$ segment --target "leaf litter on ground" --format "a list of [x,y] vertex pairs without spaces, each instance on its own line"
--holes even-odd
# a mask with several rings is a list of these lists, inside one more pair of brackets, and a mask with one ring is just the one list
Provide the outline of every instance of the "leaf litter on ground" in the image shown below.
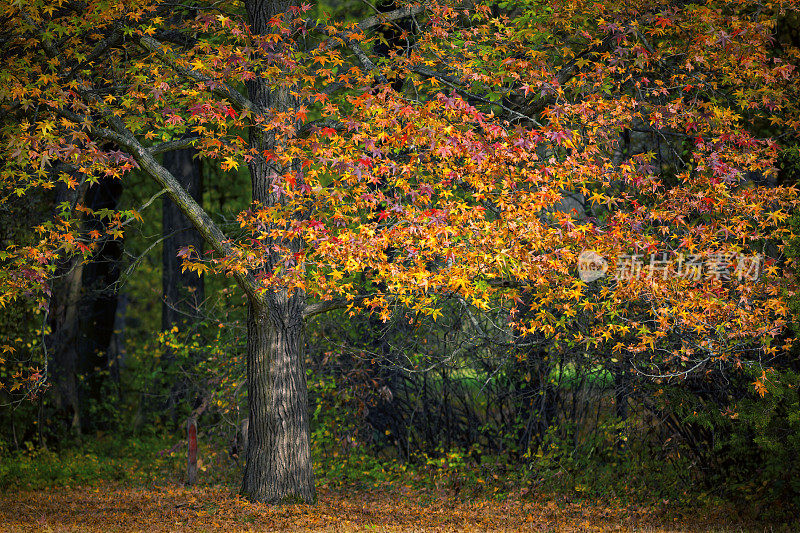
[[668,507],[614,504],[580,501],[542,495],[512,495],[502,499],[475,498],[464,500],[447,493],[433,494],[428,491],[399,490],[391,487],[373,490],[321,489],[316,505],[292,504],[278,506],[249,503],[224,486],[186,487],[178,484],[135,488],[107,483],[92,487],[72,487],[11,491],[0,495],[0,531],[15,532],[42,531],[98,532],[131,531],[164,532],[208,532],[291,531],[314,532],[499,531],[639,531],[643,532],[702,531],[779,531],[784,529],[759,524],[739,522],[733,509],[725,508],[693,512],[676,512]]

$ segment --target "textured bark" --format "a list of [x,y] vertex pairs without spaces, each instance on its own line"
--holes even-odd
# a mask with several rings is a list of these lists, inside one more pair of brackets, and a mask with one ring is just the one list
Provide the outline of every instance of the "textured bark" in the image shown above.
[[278,503],[302,501],[311,503],[316,499],[313,470],[310,455],[307,392],[304,359],[304,330],[302,318],[302,298],[283,294],[271,294],[266,310],[250,304],[248,318],[248,356],[247,361],[249,418],[245,468],[242,492],[251,501]]
[[[311,502],[316,500],[313,470],[311,461],[307,390],[304,355],[304,322],[305,296],[299,291],[278,290],[267,294],[261,302],[251,299],[248,312],[248,345],[247,362],[249,417],[249,434],[242,493],[252,501],[277,503],[297,501]],[[280,175],[290,169],[259,156],[250,163],[253,202],[268,206],[282,202],[283,198],[272,192],[271,181],[275,175]],[[247,84],[250,100],[257,106],[278,111],[286,111],[297,105],[287,88],[272,89],[260,78]],[[269,32],[269,20],[286,12],[291,2],[270,0],[250,0],[246,4],[252,31],[259,34]],[[276,151],[278,141],[272,132],[266,133],[255,128],[251,130],[250,142],[258,154]],[[278,257],[267,257],[266,269],[271,269]],[[293,243],[296,249],[301,243]]]

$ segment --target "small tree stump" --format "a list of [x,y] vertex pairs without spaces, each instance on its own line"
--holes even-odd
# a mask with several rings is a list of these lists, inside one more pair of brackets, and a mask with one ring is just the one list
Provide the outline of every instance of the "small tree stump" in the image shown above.
[[197,426],[195,417],[190,417],[187,422],[187,436],[188,442],[187,465],[188,476],[187,479],[187,484],[192,485],[196,484],[197,478]]

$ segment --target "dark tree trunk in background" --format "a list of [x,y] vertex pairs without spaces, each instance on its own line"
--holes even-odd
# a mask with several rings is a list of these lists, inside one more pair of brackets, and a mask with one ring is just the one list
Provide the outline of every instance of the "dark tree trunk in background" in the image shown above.
[[[78,376],[77,371],[78,351],[78,322],[83,272],[83,264],[77,257],[61,260],[57,265],[51,292],[48,321],[50,332],[46,340],[49,354],[52,361],[52,373],[54,385],[53,393],[56,407],[58,411],[57,418],[63,419],[73,433],[81,433],[81,412],[78,394]],[[62,185],[57,189],[55,205],[59,205],[65,202],[70,204],[83,203],[86,192],[86,186],[71,190]]]
[[[163,250],[162,257],[162,330],[168,330],[175,326],[181,328],[183,323],[193,323],[198,314],[197,309],[204,299],[204,279],[195,272],[181,272],[182,260],[176,255],[181,248],[191,247],[202,256],[204,240],[188,219],[169,198],[164,197],[162,205]],[[180,184],[198,204],[202,205],[203,187],[202,173],[200,160],[194,157],[196,152],[192,148],[167,152],[164,156],[164,167],[171,172]]]
[[624,449],[627,440],[625,426],[629,413],[629,399],[632,391],[631,388],[632,385],[629,372],[627,370],[630,366],[630,360],[627,358],[621,362],[614,365],[611,369],[613,377],[615,409],[615,414],[620,424],[617,434],[617,446]]
[[[167,331],[175,327],[182,331],[190,331],[200,315],[199,309],[205,298],[204,276],[188,270],[182,272],[182,259],[177,256],[179,250],[190,247],[199,255],[203,254],[204,239],[170,198],[164,197],[162,204],[162,232],[163,236],[162,251],[162,330]],[[201,162],[195,157],[196,151],[192,149],[183,149],[165,153],[164,166],[176,179],[181,187],[202,207],[203,185]],[[191,395],[189,388],[189,381],[176,375],[166,407],[173,419],[173,423],[177,423],[177,406]],[[170,364],[174,362],[172,354],[166,353],[165,363]]]
[[[123,251],[123,241],[106,236],[101,240],[97,251],[90,262],[83,267],[83,277],[84,303],[79,319],[81,323],[78,372],[84,377],[85,387],[85,398],[95,403],[95,407],[100,407],[108,402],[106,386],[110,381],[113,360],[109,358],[109,350],[114,332],[118,293],[117,283],[120,275],[120,262]],[[121,180],[107,178],[90,187],[87,193],[87,203],[92,210],[108,209],[112,210],[116,209],[123,190]],[[85,429],[105,429],[110,421],[103,418],[90,420],[90,416],[84,416],[83,424]],[[106,221],[94,216],[86,220],[86,230],[95,229],[103,234],[106,228]],[[85,403],[81,406],[85,411],[89,406]]]
[[[413,29],[411,18],[402,18],[390,23],[382,24],[375,31],[377,38],[373,47],[373,53],[378,57],[388,59],[395,55],[403,55],[409,51],[411,43],[410,39]],[[381,0],[375,3],[375,8],[382,13],[387,13],[400,8],[400,3],[396,0]],[[405,78],[399,73],[390,71],[387,75],[393,91],[402,92]]]
[[[248,382],[249,433],[242,493],[252,501],[278,503],[295,501],[312,502],[316,499],[313,470],[311,461],[308,404],[304,349],[305,344],[303,314],[305,296],[299,291],[276,290],[268,293],[259,302],[251,298],[248,309],[247,375]],[[283,198],[272,192],[271,177],[291,170],[259,155],[249,164],[254,202],[267,206],[282,202]],[[290,2],[279,0],[250,0],[245,2],[253,34],[265,34],[271,31],[270,20],[287,12]],[[272,90],[261,77],[247,84],[250,99],[257,105],[280,112],[290,111],[296,104],[288,89]],[[251,132],[250,142],[258,154],[275,151],[277,142],[273,132],[264,132],[254,128]],[[278,257],[268,257],[266,268],[271,269]]]
[[[56,404],[68,419],[68,423],[74,432],[105,428],[109,421],[103,414],[108,401],[106,387],[113,372],[109,349],[113,335],[117,304],[117,283],[120,273],[119,264],[123,250],[123,241],[105,235],[107,221],[92,215],[81,224],[84,232],[95,230],[104,236],[98,240],[97,249],[90,261],[84,263],[74,258],[58,264],[50,308],[50,321],[51,333],[48,340],[56,386]],[[116,208],[122,192],[121,180],[105,178],[83,191],[60,190],[57,196],[57,202],[83,203],[94,211]]]

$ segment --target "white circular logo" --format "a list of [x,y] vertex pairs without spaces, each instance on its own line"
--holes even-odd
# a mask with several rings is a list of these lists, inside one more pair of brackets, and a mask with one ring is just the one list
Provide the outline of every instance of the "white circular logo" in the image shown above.
[[578,271],[580,279],[585,282],[591,282],[605,276],[608,269],[607,261],[593,250],[584,250],[578,257]]

